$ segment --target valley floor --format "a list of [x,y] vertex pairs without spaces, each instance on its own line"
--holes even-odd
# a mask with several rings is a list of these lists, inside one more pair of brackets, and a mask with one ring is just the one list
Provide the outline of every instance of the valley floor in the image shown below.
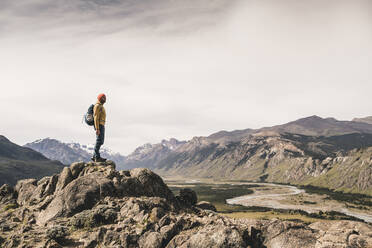
[[[166,181],[169,187],[176,192],[179,187],[189,187],[196,191],[199,200],[205,200],[214,204],[219,212],[231,217],[240,218],[252,218],[269,219],[273,218],[286,219],[297,219],[306,222],[312,222],[327,219],[351,219],[356,218],[372,224],[372,199],[368,199],[362,204],[357,201],[342,201],[334,199],[330,195],[324,194],[318,194],[311,192],[292,186],[267,183],[254,183],[230,181],[216,181],[209,179],[193,179],[167,178]],[[355,195],[356,200],[359,195]]]

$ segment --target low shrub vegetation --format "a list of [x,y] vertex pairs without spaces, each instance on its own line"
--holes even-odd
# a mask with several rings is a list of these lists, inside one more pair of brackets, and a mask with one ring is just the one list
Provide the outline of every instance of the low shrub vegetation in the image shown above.
[[13,204],[8,204],[4,207],[4,211],[7,211],[12,209],[16,209],[18,206],[18,205],[14,203],[15,204],[11,203]]

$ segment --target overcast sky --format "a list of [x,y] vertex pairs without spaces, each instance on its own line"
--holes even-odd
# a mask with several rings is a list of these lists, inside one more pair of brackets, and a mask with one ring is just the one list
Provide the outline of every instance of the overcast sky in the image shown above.
[[92,129],[81,123],[83,114],[101,91],[107,95],[107,120],[105,145],[115,151],[128,154],[144,143],[156,143],[174,137],[180,140],[188,140],[195,136],[206,136],[218,131],[261,127],[285,123],[305,116],[316,115],[344,120],[372,115],[371,101],[372,79],[372,1],[366,0],[101,0],[0,0],[0,133],[21,145],[40,138],[51,137],[67,142],[74,141],[84,144],[94,143],[95,135]]

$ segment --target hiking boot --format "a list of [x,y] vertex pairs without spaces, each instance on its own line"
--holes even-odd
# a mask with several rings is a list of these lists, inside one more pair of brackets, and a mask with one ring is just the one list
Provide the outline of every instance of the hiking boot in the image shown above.
[[103,158],[99,157],[101,158],[97,158],[96,157],[95,162],[104,162],[108,159]]

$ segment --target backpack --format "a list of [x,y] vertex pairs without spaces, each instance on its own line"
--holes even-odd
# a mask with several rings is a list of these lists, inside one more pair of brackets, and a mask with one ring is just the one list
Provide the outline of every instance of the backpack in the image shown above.
[[93,114],[94,114],[93,112],[94,108],[94,104],[91,104],[88,109],[87,113],[84,116],[85,123],[90,126],[93,126],[94,124],[94,118]]

